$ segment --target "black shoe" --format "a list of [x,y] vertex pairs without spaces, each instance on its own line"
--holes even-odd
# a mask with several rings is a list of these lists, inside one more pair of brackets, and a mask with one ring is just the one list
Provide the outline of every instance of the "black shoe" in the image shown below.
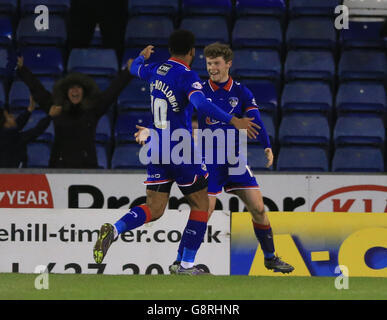
[[114,226],[108,223],[104,223],[106,224],[102,225],[100,230],[98,239],[94,247],[93,253],[95,262],[99,264],[102,263],[103,260],[111,244],[114,240]]
[[264,264],[267,269],[272,270],[275,272],[289,273],[293,271],[294,269],[294,267],[281,260],[281,258],[277,256],[274,257],[270,259],[264,259]]

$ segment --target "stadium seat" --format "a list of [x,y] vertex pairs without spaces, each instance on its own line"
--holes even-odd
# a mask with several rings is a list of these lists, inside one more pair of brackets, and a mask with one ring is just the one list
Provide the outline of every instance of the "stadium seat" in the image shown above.
[[269,171],[273,170],[273,166],[269,167],[271,168],[266,168],[266,163],[267,161],[264,150],[261,146],[253,144],[248,144],[247,153],[248,164],[252,170],[256,170]]
[[135,143],[131,144],[123,144],[116,147],[113,154],[111,164],[111,169],[140,169],[138,168],[144,169],[144,165],[140,162],[139,155],[140,150],[141,146]]
[[7,77],[8,71],[7,65],[8,61],[8,53],[6,49],[4,49],[0,48],[0,78],[2,78]]
[[285,79],[288,81],[294,80],[311,79],[321,80],[328,81],[332,81],[334,77],[335,73],[335,64],[333,56],[331,52],[327,51],[322,51],[302,50],[298,51],[292,50],[288,52],[285,64]]
[[235,50],[233,64],[231,69],[232,73],[235,77],[249,78],[264,79],[268,79],[273,81],[277,81],[280,79],[282,66],[281,65],[279,53],[277,51],[264,49],[259,50],[245,49]]
[[112,49],[107,49],[91,48],[89,49],[73,49],[70,53],[68,64],[67,68],[69,72],[74,71],[96,76],[113,76],[117,73],[118,69],[118,63],[115,51]]
[[332,16],[334,15],[334,11],[337,6],[341,4],[341,0],[312,0],[314,1],[308,0],[290,0],[289,3],[289,11],[291,15],[327,15]]
[[197,48],[195,51],[195,57],[193,62],[191,66],[191,69],[196,71],[201,78],[208,78],[208,75],[206,63],[206,59],[203,52],[204,51],[203,48]]
[[51,14],[64,14],[70,11],[70,0],[20,0],[20,8],[21,12],[23,15],[27,13],[34,13],[35,9],[38,5],[42,5],[47,6],[50,13]]
[[56,77],[58,77],[62,74],[64,70],[62,53],[60,49],[53,47],[26,47],[21,50],[21,54],[24,58],[24,64],[30,69],[32,73],[40,76],[45,75]]
[[128,4],[128,11],[130,15],[142,15],[146,14],[167,15],[174,15],[178,14],[179,8],[179,0],[146,0],[148,1],[140,0],[131,0]]
[[327,172],[329,169],[329,164],[327,154],[323,148],[317,147],[291,146],[281,146],[278,157],[277,166],[276,164],[277,171],[284,171],[307,172]]
[[349,8],[349,16],[363,16],[367,17],[374,16],[387,16],[387,0],[366,0],[368,1],[360,0],[344,0],[342,4]]
[[276,115],[277,111],[278,103],[278,95],[277,90],[275,86],[272,82],[268,81],[251,80],[247,80],[242,82],[252,93],[259,107],[259,110]]
[[227,24],[225,18],[221,17],[197,17],[187,17],[182,20],[180,28],[186,30],[193,32],[195,36],[195,44],[199,47],[203,47],[211,43],[216,42],[229,43],[229,36]]
[[150,99],[149,84],[145,81],[138,79],[133,79],[123,90],[118,98],[117,103],[117,111],[120,112],[128,111],[128,109],[144,109],[150,111]]
[[334,141],[336,145],[369,145],[383,147],[385,140],[385,127],[382,118],[374,114],[346,114],[338,117],[336,123],[334,130]]
[[[165,61],[170,58],[170,54],[168,48],[158,47],[154,48],[154,52],[147,61],[146,63],[152,63],[161,62]],[[122,63],[122,67],[124,67],[127,65],[127,61],[132,58],[133,59],[137,58],[140,53],[144,48],[145,47],[138,47],[134,48],[126,48],[123,55]]]
[[340,32],[340,38],[341,44],[344,49],[357,48],[373,48],[380,49],[384,46],[384,42],[380,35],[381,29],[384,22],[383,18],[360,18],[356,19],[349,20],[349,29],[342,29]]
[[333,103],[333,98],[331,90],[329,85],[323,82],[311,82],[298,81],[285,84],[282,94],[281,105],[281,109],[284,111],[313,111],[328,112],[332,109]]
[[336,32],[332,18],[318,17],[301,17],[290,20],[287,30],[286,37],[287,46],[291,49],[304,48],[317,48],[333,50],[336,45]]
[[[39,110],[35,109],[31,114],[29,119],[22,131],[26,131],[31,129],[35,127],[41,119],[45,118],[48,115],[43,110]],[[54,138],[54,135],[52,131],[49,131],[53,128],[50,128],[50,130],[46,129],[45,132],[35,139],[35,141],[41,142],[45,142],[49,143],[53,142]]]
[[96,132],[95,141],[98,143],[106,145],[110,143],[111,139],[111,123],[108,115],[106,114],[100,118],[96,128]]
[[328,146],[330,142],[330,129],[328,119],[324,116],[318,113],[312,113],[294,112],[296,113],[285,114],[282,119],[279,129],[279,141],[281,145],[292,144],[317,145],[324,146]]
[[183,15],[210,15],[212,16],[217,15],[226,16],[231,14],[232,10],[232,5],[231,0],[213,0],[209,1],[205,0],[182,0],[182,11]]
[[8,46],[12,45],[13,36],[13,32],[12,23],[10,17],[1,15],[0,18],[0,46]]
[[236,0],[235,10],[237,17],[241,16],[252,15],[262,15],[279,16],[283,16],[286,12],[286,0],[263,0],[259,1],[253,0]]
[[27,146],[27,167],[30,168],[48,168],[49,166],[49,162],[51,150],[51,148],[49,144],[40,142],[35,142],[37,143],[29,143]]
[[98,168],[103,169],[108,169],[109,167],[108,157],[107,154],[107,150],[105,146],[101,144],[97,143],[96,144],[96,148],[97,158]]
[[28,45],[54,45],[60,47],[64,46],[66,42],[67,38],[67,34],[65,22],[63,18],[59,16],[50,15],[49,22],[49,28],[46,30],[38,30],[34,27],[35,15],[29,15],[20,19],[18,26],[16,36],[18,43],[23,46]]
[[[3,84],[0,81],[0,108],[3,108],[6,102],[6,98]],[[2,110],[0,111],[1,113],[2,111]]]
[[167,46],[169,37],[174,29],[173,23],[171,19],[165,16],[134,16],[129,19],[127,25],[125,35],[125,44],[129,47],[142,46],[144,47],[150,44],[156,46]]
[[25,83],[20,80],[15,80],[11,85],[9,93],[9,106],[10,110],[15,111],[19,109],[24,109],[29,106],[30,93],[29,89]]
[[12,14],[16,12],[17,10],[18,4],[18,0],[0,0],[0,11],[1,13]]
[[342,54],[339,63],[338,70],[338,74],[340,81],[359,80],[376,80],[383,81],[387,74],[387,65],[385,53],[381,51],[368,50],[352,49],[354,50],[344,51]]
[[135,141],[134,133],[137,132],[136,125],[147,127],[151,126],[153,119],[151,112],[147,111],[139,112],[141,111],[133,111],[125,113],[118,114],[116,123],[115,128],[115,139],[117,144],[131,142]]
[[338,91],[336,98],[336,108],[338,112],[354,112],[359,111],[376,112],[383,113],[387,111],[387,100],[386,93],[384,87],[382,83],[352,82],[346,82],[348,83],[343,83],[339,86]]
[[282,35],[281,24],[278,19],[270,17],[244,17],[236,20],[232,33],[232,44],[234,49],[246,47],[260,47],[271,48],[279,50],[281,49],[282,41]]
[[380,149],[375,147],[361,146],[350,146],[345,147],[340,147],[336,148],[333,158],[332,163],[332,172],[384,172],[383,154]]

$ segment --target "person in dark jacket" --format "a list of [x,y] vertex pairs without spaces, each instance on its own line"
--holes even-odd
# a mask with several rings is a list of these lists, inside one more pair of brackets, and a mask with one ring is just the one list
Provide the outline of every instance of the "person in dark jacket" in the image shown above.
[[[133,77],[126,68],[120,72],[105,91],[101,92],[93,79],[87,75],[79,73],[70,73],[65,77],[57,81],[54,86],[52,94],[46,90],[40,82],[23,63],[23,58],[18,56],[17,68],[19,77],[24,81],[29,88],[32,95],[41,108],[47,112],[50,106],[54,104],[62,107],[62,113],[53,120],[55,132],[55,135],[49,164],[50,168],[98,168],[95,140],[96,128],[101,116],[106,113],[108,109],[115,100],[126,85],[130,82]],[[130,65],[131,61],[130,59],[127,64]]]
[[0,110],[0,168],[17,168],[25,166],[27,159],[27,144],[33,141],[45,131],[49,125],[52,119],[61,113],[61,107],[57,106],[51,106],[47,116],[41,119],[35,127],[25,131],[22,131],[24,127],[27,123],[30,117],[31,113],[35,108],[35,103],[31,97],[29,107],[16,118],[6,110]]

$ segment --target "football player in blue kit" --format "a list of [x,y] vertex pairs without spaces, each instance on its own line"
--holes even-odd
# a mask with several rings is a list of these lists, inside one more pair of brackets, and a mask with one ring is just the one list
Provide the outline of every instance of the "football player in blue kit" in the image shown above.
[[[229,163],[220,163],[215,160],[210,163],[205,160],[209,175],[208,184],[209,206],[209,216],[214,212],[216,201],[216,196],[222,192],[222,187],[228,193],[236,194],[244,203],[252,217],[252,225],[257,239],[260,244],[264,254],[264,266],[276,272],[288,273],[293,271],[294,267],[283,261],[275,253],[272,231],[268,217],[265,211],[262,195],[257,182],[247,163],[246,158],[245,173],[236,175],[230,174],[229,168],[233,166]],[[207,99],[229,114],[240,118],[245,115],[250,118],[254,118],[254,122],[260,127],[258,139],[263,147],[267,160],[266,166],[270,167],[273,162],[273,155],[268,135],[261,119],[259,109],[252,93],[246,86],[233,80],[229,73],[232,63],[233,53],[229,46],[221,43],[214,43],[207,46],[204,50],[209,78],[203,85],[203,92]],[[228,124],[213,118],[198,110],[198,129],[209,129],[213,131],[220,129],[226,131],[234,128]],[[184,244],[182,239],[178,252],[178,256],[175,262],[169,268],[171,273],[175,273],[180,263],[179,259]],[[216,159],[216,154],[223,146],[217,145],[213,149],[212,159]],[[227,149],[230,143],[226,141]],[[238,139],[235,140],[238,145]]]
[[[156,220],[162,216],[167,205],[172,184],[176,182],[189,204],[191,209],[189,219],[182,235],[183,247],[182,245],[179,258],[180,262],[175,274],[200,275],[206,272],[194,266],[195,256],[203,240],[207,227],[209,204],[207,193],[207,179],[208,173],[202,164],[194,162],[194,145],[191,133],[192,129],[190,116],[194,107],[202,113],[207,115],[213,119],[229,124],[234,128],[247,130],[247,135],[253,138],[257,135],[258,126],[254,123],[252,118],[238,118],[222,110],[207,100],[201,90],[202,86],[200,79],[196,73],[190,69],[195,53],[194,42],[195,38],[191,32],[183,30],[177,30],[170,35],[168,46],[172,57],[166,61],[161,63],[146,64],[145,62],[153,52],[153,46],[146,47],[132,63],[130,69],[131,73],[150,83],[151,99],[151,108],[154,120],[151,128],[153,133],[149,139],[150,151],[157,154],[147,166],[148,176],[146,182],[146,204],[134,207],[113,225],[106,222],[101,228],[98,239],[93,250],[95,262],[101,263],[113,241],[122,233],[139,227],[148,222]],[[171,158],[173,148],[180,142],[172,139],[174,130],[186,129],[190,137],[189,143],[190,157],[189,161],[177,164]]]

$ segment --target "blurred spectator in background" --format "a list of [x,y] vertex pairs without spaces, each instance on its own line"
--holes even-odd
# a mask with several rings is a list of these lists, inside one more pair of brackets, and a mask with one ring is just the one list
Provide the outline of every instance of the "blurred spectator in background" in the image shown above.
[[30,104],[26,111],[20,114],[17,118],[12,114],[5,110],[0,110],[0,168],[17,168],[25,166],[27,159],[27,144],[33,141],[45,131],[49,125],[52,118],[58,116],[61,111],[61,107],[57,106],[51,106],[46,117],[42,118],[35,127],[25,131],[22,131],[24,127],[27,123],[33,110],[35,109],[35,103],[32,97],[30,97]]
[[[85,74],[77,73],[70,73],[65,77],[55,83],[52,94],[46,90],[39,80],[31,72],[23,63],[23,58],[18,56],[17,68],[17,72],[19,76],[28,86],[33,97],[42,109],[48,112],[51,105],[57,105],[62,107],[62,111],[60,115],[53,120],[55,133],[50,160],[49,167],[54,168],[98,168],[95,140],[96,128],[100,118],[109,108],[116,99],[122,90],[130,81],[133,77],[129,72],[128,67],[121,71],[104,92],[101,92],[93,79]],[[132,62],[129,59],[128,65]]]
[[93,37],[96,25],[98,24],[101,32],[103,48],[112,48],[116,50],[119,61],[121,61],[124,47],[124,38],[128,15],[128,0],[78,0],[71,0],[69,31],[69,42],[70,48],[77,48],[88,47]]

